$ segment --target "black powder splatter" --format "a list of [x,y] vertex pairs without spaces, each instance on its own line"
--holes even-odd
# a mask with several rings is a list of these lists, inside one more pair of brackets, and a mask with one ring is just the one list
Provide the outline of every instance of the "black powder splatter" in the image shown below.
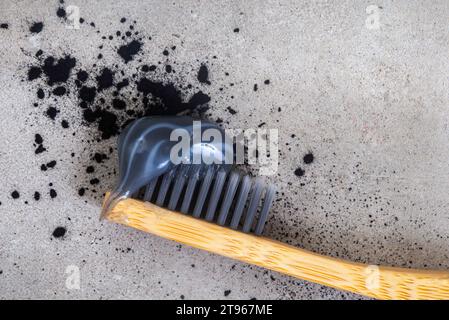
[[46,149],[45,146],[44,148],[42,144],[38,145],[38,146],[35,151],[35,154],[39,154],[47,150]]
[[[166,84],[143,77],[137,82],[137,90],[144,94],[144,98],[143,103],[147,106],[145,115],[175,115],[188,110],[195,110],[199,105],[204,104],[210,101],[210,97],[200,91],[193,95],[187,103],[182,100],[181,93],[172,83]],[[145,97],[150,94],[153,97],[158,99],[160,103],[157,103],[149,107],[149,100]]]
[[101,110],[97,112],[97,117],[99,120],[98,125],[98,129],[101,133],[102,140],[103,139],[109,139],[110,137],[118,135],[119,131],[119,127],[117,123],[118,119],[116,115],[113,113],[106,110]]
[[132,40],[129,44],[121,46],[118,50],[117,53],[122,57],[125,62],[126,63],[127,63],[132,60],[135,55],[138,54],[142,47],[142,43],[136,40]]
[[41,135],[39,134],[35,134],[35,143],[37,144],[41,144],[43,143],[43,139]]
[[52,234],[54,236],[52,237],[59,238],[63,237],[66,233],[66,228],[62,227],[57,227],[53,232]]
[[37,97],[40,99],[44,99],[45,95],[44,91],[40,88],[40,89],[37,90]]
[[31,81],[32,81],[39,78],[40,77],[42,73],[42,69],[40,67],[36,67],[34,66],[30,68],[29,67],[28,74],[28,80]]
[[232,115],[234,115],[238,112],[235,110],[231,107],[227,107],[228,112]]
[[55,119],[57,115],[60,111],[55,107],[50,106],[50,108],[49,106],[46,112],[46,114],[50,119],[55,120]]
[[114,82],[114,73],[108,68],[104,68],[101,72],[99,76],[96,77],[97,83],[97,89],[99,92],[105,89],[112,87]]
[[314,160],[314,155],[311,153],[307,153],[309,154],[306,154],[303,158],[304,163],[307,164],[311,164]]
[[83,86],[80,90],[78,95],[79,99],[86,103],[91,103],[94,101],[96,94],[96,89],[95,87],[91,87]]
[[56,12],[57,16],[61,18],[65,18],[66,16],[66,12],[64,8],[60,7],[59,7]]
[[42,31],[44,24],[41,22],[37,22],[33,23],[30,27],[30,29],[29,29],[31,33],[40,33]]
[[49,193],[51,198],[54,199],[52,198],[56,198],[57,194],[56,190],[52,189],[50,189]]
[[52,161],[51,161],[45,164],[42,164],[40,168],[41,168],[41,171],[46,171],[50,168],[54,168],[56,165],[56,161],[54,160]]
[[79,70],[77,74],[77,79],[82,82],[85,82],[88,78],[88,74],[87,72],[83,70]]
[[202,64],[198,72],[197,78],[200,83],[204,83],[209,85],[211,84],[209,80],[209,72],[207,66],[204,64]]
[[122,110],[126,109],[126,104],[123,100],[116,98],[112,100],[112,105],[114,109],[118,110]]
[[66,92],[66,88],[62,86],[59,86],[55,88],[52,92],[54,95],[59,96],[63,96]]
[[[118,46],[117,52],[120,60],[110,66],[103,62],[90,66],[78,66],[76,55],[72,53],[59,56],[47,55],[40,49],[35,55],[37,63],[29,66],[27,75],[29,82],[41,78],[46,81],[42,87],[35,88],[38,99],[50,99],[34,104],[37,108],[42,104],[46,110],[42,111],[49,119],[54,120],[61,114],[64,118],[60,122],[62,131],[72,127],[68,120],[76,126],[80,125],[90,127],[88,141],[91,154],[88,161],[100,164],[109,159],[109,154],[98,151],[96,143],[118,135],[129,122],[144,116],[190,114],[201,118],[206,115],[211,97],[193,85],[182,83],[179,77],[174,78],[175,71],[171,65],[177,65],[180,69],[179,75],[182,77],[185,70],[182,65],[176,63],[176,55],[166,49],[160,51],[165,58],[170,55],[170,64],[162,64],[162,62],[145,57],[145,65],[136,59],[144,44],[143,37]],[[92,186],[96,186],[105,175],[86,162],[84,183],[92,185],[88,187],[78,185],[77,192],[79,196],[84,196],[88,190],[93,194],[97,192]],[[64,104],[58,104],[58,98],[69,93],[78,98],[79,108],[68,110]],[[196,76],[200,84],[210,84],[208,66],[203,62]],[[103,41],[125,39],[125,31],[116,31],[117,39],[109,34],[102,37]],[[41,171],[47,171],[55,166],[57,161],[41,164]],[[36,143],[36,154],[45,151],[42,143]],[[97,47],[101,50],[105,50],[106,46],[102,43]],[[165,47],[175,51],[175,45]],[[124,66],[128,63],[132,64],[131,69]],[[109,153],[113,153],[114,149],[110,148]],[[108,171],[108,175],[117,173]],[[72,151],[72,159],[76,155]],[[97,176],[91,177],[95,171]],[[236,111],[230,108],[231,113]],[[127,35],[133,36],[134,32]],[[74,137],[77,131],[73,131]]]
[[94,157],[94,160],[98,163],[103,163],[103,161],[108,159],[109,158],[105,155],[107,154],[100,153],[96,152],[98,153],[95,153],[93,159]]
[[67,82],[70,75],[71,71],[76,65],[76,59],[70,56],[66,56],[56,61],[55,57],[50,56],[45,59],[42,68],[43,72],[47,77],[47,83],[51,86],[57,83],[62,83]]
[[54,160],[51,161],[46,164],[46,166],[49,168],[54,168],[56,165],[56,161]]
[[39,134],[35,134],[35,144],[37,144],[37,148],[35,150],[35,154],[39,154],[45,151],[46,151],[46,149],[43,145],[43,139],[41,135]]
[[305,173],[305,172],[302,168],[298,167],[294,172],[295,175],[299,177],[303,176]]

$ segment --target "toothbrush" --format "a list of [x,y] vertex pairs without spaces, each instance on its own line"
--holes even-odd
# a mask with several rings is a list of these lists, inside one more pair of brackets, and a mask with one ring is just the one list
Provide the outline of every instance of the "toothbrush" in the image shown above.
[[[119,185],[111,192],[106,194],[102,209],[102,218],[187,245],[319,284],[379,299],[449,299],[449,272],[388,267],[351,262],[321,255],[260,236],[263,230],[275,193],[275,187],[264,183],[260,178],[252,178],[228,166],[212,165],[170,165],[167,161],[166,147],[170,146],[169,133],[173,128],[182,127],[191,132],[191,117],[152,117],[138,120],[128,126],[119,138]],[[214,123],[207,123],[205,127],[214,128]]]

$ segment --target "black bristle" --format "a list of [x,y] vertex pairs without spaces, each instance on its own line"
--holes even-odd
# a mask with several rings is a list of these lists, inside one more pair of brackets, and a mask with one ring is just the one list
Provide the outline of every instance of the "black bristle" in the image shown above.
[[155,179],[137,193],[134,197],[146,201],[152,202],[159,206],[164,207],[210,221],[245,232],[253,232],[258,235],[262,233],[272,203],[275,195],[275,187],[271,184],[267,186],[260,178],[254,179],[228,167],[213,165],[206,166],[200,165],[178,165],[174,169]]

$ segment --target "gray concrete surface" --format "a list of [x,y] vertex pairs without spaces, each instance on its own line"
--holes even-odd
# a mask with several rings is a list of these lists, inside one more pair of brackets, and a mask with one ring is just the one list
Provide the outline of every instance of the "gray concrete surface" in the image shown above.
[[[270,179],[282,190],[265,231],[267,236],[326,255],[370,263],[421,268],[449,269],[449,203],[447,194],[449,189],[449,66],[448,1],[134,1],[100,1],[66,0],[64,6],[77,5],[86,22],[95,21],[96,29],[83,24],[79,30],[66,29],[66,22],[56,16],[57,1],[22,1],[2,0],[0,4],[0,23],[8,23],[9,29],[0,29],[1,139],[0,160],[0,298],[75,299],[180,299],[358,299],[363,297],[309,283],[207,253],[107,222],[98,222],[101,197],[78,196],[79,178],[84,168],[81,160],[71,158],[70,152],[87,157],[89,130],[74,120],[67,134],[42,114],[46,104],[59,103],[68,117],[79,113],[77,103],[69,99],[56,102],[50,99],[40,102],[39,112],[33,107],[36,97],[34,84],[24,81],[27,69],[38,49],[55,54],[70,53],[77,56],[79,65],[92,65],[96,59],[95,51],[102,34],[115,33],[123,16],[136,21],[142,34],[152,36],[152,42],[144,45],[143,59],[158,57],[165,46],[176,44],[177,69],[190,68],[206,57],[218,55],[209,69],[212,85],[203,90],[213,94],[226,84],[228,99],[218,97],[210,102],[212,117],[225,119],[224,126],[232,128],[253,127],[264,121],[269,128],[278,128],[280,136],[279,173]],[[40,131],[48,151],[37,157],[34,153],[34,134]],[[369,5],[379,6],[379,28],[367,23]],[[71,265],[80,270],[80,289],[66,287],[72,272]],[[44,30],[32,36],[28,30],[32,21],[44,21]],[[59,160],[55,169],[42,172],[38,166],[54,158]],[[102,180],[98,190],[100,194],[111,187],[114,180],[112,176]],[[60,225],[68,230],[63,238],[54,238],[51,233]],[[301,158],[310,150],[316,161],[306,166]],[[119,58],[111,51],[101,63],[112,63]],[[58,194],[53,200],[47,195],[51,182]],[[306,171],[302,178],[293,174],[299,166]],[[33,199],[34,190],[40,190],[42,197],[38,202]],[[102,143],[105,148],[116,144],[113,138]],[[230,105],[239,112],[233,116],[225,109]],[[15,200],[10,196],[13,190],[20,191],[20,198]],[[255,83],[260,87],[256,93],[252,90]]]

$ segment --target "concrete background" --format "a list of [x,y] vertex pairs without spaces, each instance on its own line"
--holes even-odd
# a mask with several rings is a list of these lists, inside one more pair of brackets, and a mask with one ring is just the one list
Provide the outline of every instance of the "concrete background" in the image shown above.
[[[136,20],[140,31],[153,37],[152,44],[144,46],[145,56],[157,56],[166,45],[176,43],[178,68],[217,54],[218,58],[210,68],[211,85],[208,91],[217,92],[222,83],[236,83],[226,92],[233,96],[232,105],[239,112],[232,116],[226,111],[229,101],[218,98],[210,102],[212,117],[225,119],[224,127],[243,128],[265,122],[268,128],[279,128],[280,140],[279,173],[271,178],[280,188],[279,200],[274,207],[265,234],[270,237],[323,254],[367,263],[422,268],[449,269],[449,238],[448,200],[449,180],[449,72],[448,1],[159,1],[92,1],[72,0],[62,5],[77,5],[86,21],[94,21],[101,34],[115,31],[122,16]],[[0,1],[0,23],[9,23],[9,29],[0,29],[1,138],[0,161],[0,298],[77,299],[141,298],[146,299],[357,299],[362,297],[305,282],[197,250],[120,226],[98,221],[101,198],[78,197],[75,176],[80,169],[79,161],[71,161],[70,151],[81,155],[86,147],[84,126],[73,126],[78,135],[60,134],[53,124],[33,111],[34,87],[25,81],[27,66],[33,61],[29,54],[40,48],[54,54],[70,52],[77,56],[80,64],[93,64],[97,55],[92,53],[101,36],[84,24],[80,30],[69,30],[55,14],[58,1]],[[35,157],[32,144],[38,128],[50,146],[45,158],[58,157],[58,169],[44,174],[39,169],[42,159]],[[80,290],[66,288],[68,265],[80,270]],[[376,4],[379,14],[379,29],[368,23],[366,7]],[[40,35],[32,36],[28,30],[32,21],[43,21],[45,25]],[[109,177],[97,188],[103,193],[113,185],[114,177]],[[54,238],[51,233],[60,225],[68,230],[63,238]],[[67,114],[78,112],[76,103],[63,101]],[[302,157],[312,151],[316,160],[310,165],[303,164]],[[53,200],[47,195],[49,182],[53,184],[59,195]],[[32,199],[34,190],[41,190],[42,198],[38,203]],[[298,166],[305,170],[304,177],[293,175]],[[17,189],[22,197],[14,201],[10,194]],[[109,55],[104,60],[113,63],[117,56]],[[252,90],[254,82],[259,84],[257,95]],[[229,72],[229,78],[224,79],[223,70]],[[104,145],[115,145],[114,138]]]

